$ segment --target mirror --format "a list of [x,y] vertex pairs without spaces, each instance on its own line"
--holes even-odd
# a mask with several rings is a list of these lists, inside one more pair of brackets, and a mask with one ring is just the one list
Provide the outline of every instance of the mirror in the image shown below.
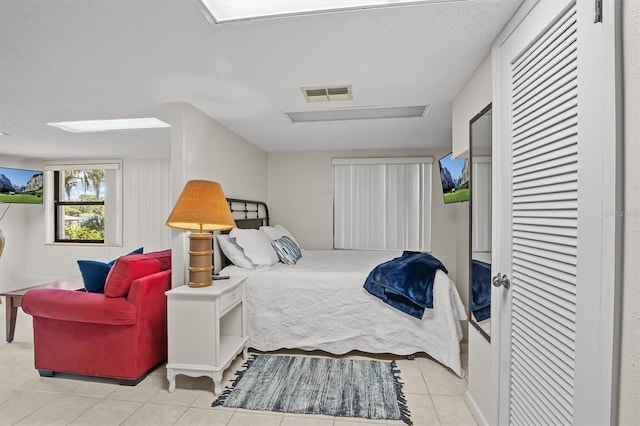
[[490,341],[491,287],[491,160],[492,146],[491,103],[470,121],[470,147],[469,151],[470,163],[470,193],[469,212],[470,236],[469,299],[470,323],[485,337]]

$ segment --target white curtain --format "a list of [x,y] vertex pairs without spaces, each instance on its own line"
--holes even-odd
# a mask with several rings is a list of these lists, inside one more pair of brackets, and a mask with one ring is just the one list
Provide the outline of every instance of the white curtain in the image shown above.
[[391,249],[425,251],[430,250],[431,230],[431,195],[432,157],[418,157],[414,158],[333,159],[334,185],[334,247],[342,249]]

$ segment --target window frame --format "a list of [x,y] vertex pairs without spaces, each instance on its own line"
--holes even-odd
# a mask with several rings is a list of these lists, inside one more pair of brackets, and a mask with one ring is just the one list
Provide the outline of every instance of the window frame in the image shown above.
[[[78,243],[85,244],[98,243],[103,244],[105,240],[104,239],[94,240],[64,239],[60,237],[61,230],[64,226],[60,221],[60,207],[69,206],[96,206],[94,205],[104,206],[105,204],[104,200],[88,201],[68,201],[60,200],[61,191],[60,184],[60,174],[65,172],[67,170],[56,170],[53,172],[54,178],[54,226],[55,230],[54,237],[54,243]],[[81,169],[84,170],[100,170],[100,168],[96,169]],[[106,221],[106,211],[105,213],[105,223]]]
[[[44,165],[44,172],[45,234],[45,244],[58,245],[75,245],[122,246],[122,160],[110,160],[103,162],[95,161],[73,163],[57,163]],[[90,240],[60,239],[59,234],[59,207],[67,205],[104,205],[105,234],[103,240]],[[68,201],[60,200],[60,172],[67,170],[97,170],[105,170],[106,193],[103,200],[82,202],[78,201]]]

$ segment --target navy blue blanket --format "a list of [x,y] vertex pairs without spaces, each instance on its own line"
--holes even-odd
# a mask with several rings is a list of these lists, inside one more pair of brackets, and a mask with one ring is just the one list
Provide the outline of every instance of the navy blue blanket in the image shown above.
[[491,264],[476,260],[472,260],[471,299],[471,310],[477,322],[490,318],[491,290]]
[[405,251],[401,256],[376,266],[371,272],[365,281],[364,288],[370,293],[391,306],[421,320],[425,309],[433,309],[433,282],[438,268],[448,273],[444,265],[436,258],[426,253],[420,252]]

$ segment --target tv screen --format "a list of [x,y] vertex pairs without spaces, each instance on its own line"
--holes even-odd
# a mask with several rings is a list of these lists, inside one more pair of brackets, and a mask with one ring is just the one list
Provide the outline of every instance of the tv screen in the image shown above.
[[440,175],[444,199],[445,204],[460,202],[464,202],[469,200],[469,170],[467,158],[453,159],[451,153],[439,159]]
[[15,203],[38,204],[43,203],[43,172],[41,171],[11,168],[4,168],[0,167],[0,202],[7,203]]

